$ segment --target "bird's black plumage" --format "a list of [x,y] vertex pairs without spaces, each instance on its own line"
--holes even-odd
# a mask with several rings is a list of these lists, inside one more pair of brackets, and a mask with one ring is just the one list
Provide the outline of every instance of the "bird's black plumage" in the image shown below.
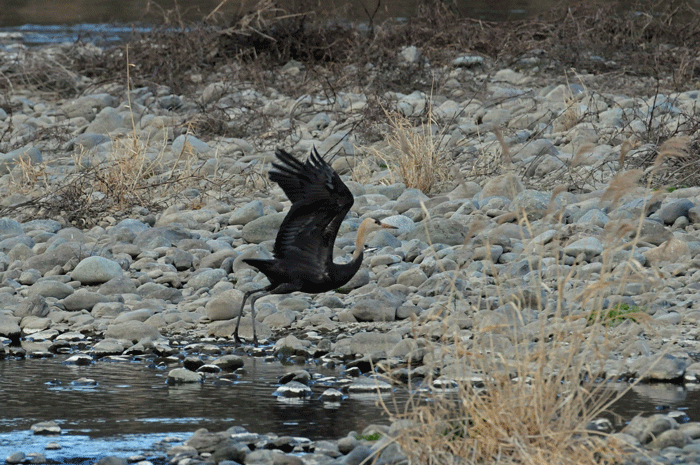
[[[353,195],[337,174],[314,149],[304,164],[283,149],[276,149],[277,160],[269,174],[270,179],[279,185],[293,204],[281,225],[273,249],[273,259],[244,259],[243,261],[264,273],[271,283],[265,288],[245,293],[234,335],[239,342],[238,327],[246,299],[254,294],[261,293],[251,299],[251,310],[254,321],[254,301],[265,294],[279,294],[300,291],[310,293],[317,293],[335,289],[347,283],[361,266],[362,258],[361,249],[349,264],[335,264],[333,260],[333,247],[341,223],[354,203]],[[253,334],[256,341],[255,330],[253,325]]]

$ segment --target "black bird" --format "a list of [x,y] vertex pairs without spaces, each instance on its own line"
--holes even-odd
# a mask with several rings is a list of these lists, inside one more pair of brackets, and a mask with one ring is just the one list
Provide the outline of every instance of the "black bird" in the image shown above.
[[263,272],[271,283],[265,288],[246,292],[243,298],[234,334],[236,342],[241,343],[238,332],[245,302],[251,296],[251,314],[253,323],[253,341],[257,344],[254,303],[257,299],[267,294],[285,294],[294,292],[319,293],[339,288],[350,280],[361,267],[365,240],[370,232],[383,228],[397,229],[374,219],[368,218],[359,225],[352,261],[346,264],[333,263],[333,247],[340,225],[354,203],[353,195],[337,174],[314,149],[304,164],[283,149],[277,149],[275,153],[279,161],[272,164],[274,169],[270,171],[269,178],[280,186],[292,204],[279,229],[273,249],[273,259],[244,259],[243,261]]

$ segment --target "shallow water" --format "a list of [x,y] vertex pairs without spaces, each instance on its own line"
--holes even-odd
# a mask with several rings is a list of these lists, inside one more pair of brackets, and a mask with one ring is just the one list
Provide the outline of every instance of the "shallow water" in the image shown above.
[[[204,383],[172,386],[166,384],[167,372],[176,366],[159,367],[150,360],[123,362],[98,361],[84,367],[60,363],[70,355],[59,355],[52,359],[0,360],[0,460],[14,452],[43,453],[50,462],[92,463],[104,455],[127,456],[140,453],[157,462],[163,461],[163,451],[178,441],[153,449],[158,442],[174,436],[183,441],[199,428],[221,431],[233,426],[243,426],[251,432],[308,437],[313,440],[342,438],[351,431],[360,431],[372,423],[388,424],[388,419],[376,396],[349,397],[338,403],[323,403],[318,396],[327,387],[318,381],[313,387],[314,396],[306,400],[286,400],[273,396],[279,375],[302,368],[324,376],[338,376],[339,372],[315,365],[285,366],[278,362],[266,362],[261,358],[245,357],[245,367],[236,373],[207,378]],[[612,407],[612,411],[617,415],[616,430],[637,413],[649,414],[667,410],[683,410],[693,422],[700,420],[700,385],[645,384],[636,386]],[[60,436],[35,435],[29,430],[33,423],[54,420],[63,428]],[[391,405],[394,399],[402,407],[409,395],[403,389],[383,398]],[[61,450],[44,450],[49,442],[59,442]],[[94,379],[94,384],[79,382],[82,378]],[[627,385],[617,383],[612,389],[621,390]]]
[[[54,359],[0,360],[0,390],[2,397],[0,416],[0,460],[15,451],[44,453],[48,460],[63,460],[70,457],[98,457],[112,452],[123,456],[146,452],[163,437],[175,435],[185,440],[197,429],[206,428],[210,431],[221,431],[233,426],[243,426],[251,432],[299,436],[313,439],[337,439],[373,423],[388,424],[388,418],[377,404],[377,397],[350,397],[338,403],[325,403],[318,398],[326,386],[314,385],[314,396],[308,400],[292,401],[273,396],[278,378],[283,373],[303,368],[313,373],[335,376],[339,373],[314,366],[284,366],[277,362],[266,362],[259,358],[245,357],[245,367],[238,377],[232,374],[208,379],[203,383],[172,386],[166,384],[167,372],[174,367],[158,368],[146,362],[115,362],[99,361],[87,366],[66,365],[60,362],[69,356],[58,356]],[[29,429],[33,423],[55,420],[62,428],[61,436],[34,436]],[[58,451],[44,451],[47,442],[58,442],[63,448]],[[82,378],[95,380],[94,386],[76,382]]]
[[[681,385],[668,383],[646,383],[633,386],[631,390],[625,394],[612,406],[611,411],[620,416],[624,423],[639,414],[661,413],[676,410],[682,411],[688,415],[690,421],[700,421],[700,385],[696,384]],[[618,391],[624,389],[627,385],[619,384],[612,387]]]

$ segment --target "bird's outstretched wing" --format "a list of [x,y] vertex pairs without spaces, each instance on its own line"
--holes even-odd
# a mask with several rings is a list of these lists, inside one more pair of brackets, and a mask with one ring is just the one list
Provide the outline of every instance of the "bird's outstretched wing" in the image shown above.
[[337,174],[314,149],[304,164],[283,149],[276,149],[276,155],[279,161],[273,164],[274,169],[269,172],[270,179],[279,184],[287,196],[292,201],[292,205],[279,230],[273,252],[277,259],[293,258],[297,261],[303,260],[308,263],[299,264],[301,268],[318,270],[320,280],[332,262],[333,246],[341,223],[353,204],[354,200],[352,194]]

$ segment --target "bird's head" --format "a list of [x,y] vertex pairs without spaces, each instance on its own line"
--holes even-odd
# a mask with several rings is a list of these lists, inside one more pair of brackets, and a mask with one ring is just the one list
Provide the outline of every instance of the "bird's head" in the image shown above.
[[364,229],[366,233],[368,233],[379,230],[384,229],[398,229],[397,227],[382,222],[376,219],[371,218],[367,218],[361,223],[360,228],[364,225]]
[[367,218],[363,220],[358,229],[357,240],[363,244],[369,233],[383,229],[398,229],[397,227],[384,223],[376,219],[371,218]]
[[358,229],[356,241],[356,249],[352,259],[357,259],[364,248],[365,241],[369,233],[383,229],[399,229],[396,227],[383,223],[376,219],[370,218],[365,218],[360,225]]

